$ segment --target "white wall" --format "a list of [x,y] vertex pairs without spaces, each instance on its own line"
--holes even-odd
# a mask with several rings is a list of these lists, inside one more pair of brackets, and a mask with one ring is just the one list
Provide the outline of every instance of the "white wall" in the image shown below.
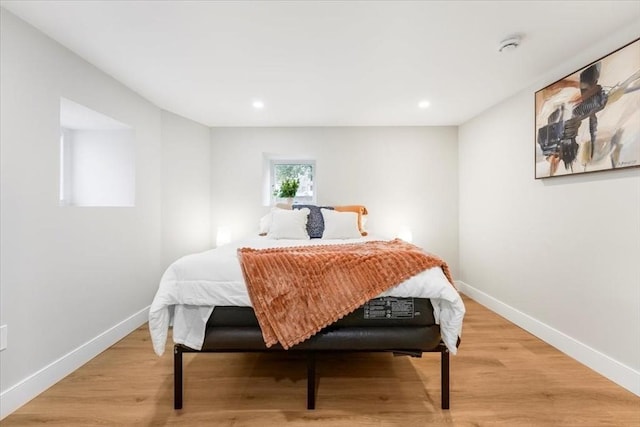
[[163,245],[162,258],[164,267],[184,255],[205,250],[211,248],[210,205],[210,156],[211,146],[209,128],[171,113],[162,111],[163,166],[162,171],[162,237]]
[[[161,273],[161,115],[159,109],[5,10],[1,9],[0,103],[1,134],[0,205],[0,324],[8,324],[8,348],[0,353],[0,408],[3,416],[80,364],[144,321]],[[135,130],[136,206],[128,208],[59,207],[59,143],[60,97],[68,98],[131,126]]]
[[637,28],[628,28],[561,65],[538,83],[485,112],[459,128],[460,231],[460,253],[461,279],[469,286],[464,288],[473,296],[578,359],[638,394],[640,390],[640,198],[640,169],[623,170],[541,180],[534,180],[534,92],[639,36]]
[[211,129],[212,145],[212,230],[214,234],[218,226],[230,226],[233,239],[257,233],[259,217],[269,209],[262,206],[263,153],[316,159],[316,185],[319,205],[352,204],[365,204],[370,212],[367,228],[377,234],[393,237],[404,223],[412,228],[414,242],[443,257],[450,265],[455,276],[458,268],[457,227],[458,216],[457,131],[455,127],[328,127],[324,128],[215,128]]

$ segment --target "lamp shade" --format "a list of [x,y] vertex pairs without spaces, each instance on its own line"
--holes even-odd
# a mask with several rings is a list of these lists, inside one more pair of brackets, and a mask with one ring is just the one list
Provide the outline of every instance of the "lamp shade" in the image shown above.
[[411,229],[407,226],[402,226],[399,230],[397,234],[397,237],[409,243],[412,243],[413,238]]
[[216,247],[222,246],[229,243],[231,240],[231,231],[229,227],[223,226],[219,226],[217,230],[216,241]]

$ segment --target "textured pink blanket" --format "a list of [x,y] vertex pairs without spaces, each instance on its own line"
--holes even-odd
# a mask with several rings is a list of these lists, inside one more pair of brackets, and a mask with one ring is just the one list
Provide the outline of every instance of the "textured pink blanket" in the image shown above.
[[362,243],[263,249],[240,248],[238,253],[249,295],[267,347],[279,343],[286,349],[307,339],[325,327],[343,317],[387,289],[429,268],[440,266],[449,281],[453,283],[447,264],[441,259],[397,238],[392,241],[374,241]]

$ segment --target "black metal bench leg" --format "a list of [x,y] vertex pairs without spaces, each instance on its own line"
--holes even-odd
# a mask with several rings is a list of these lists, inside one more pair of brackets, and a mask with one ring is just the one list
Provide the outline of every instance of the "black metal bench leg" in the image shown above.
[[450,386],[449,377],[450,373],[449,364],[449,351],[445,348],[441,350],[441,403],[442,409],[449,409],[450,405]]
[[316,385],[315,357],[315,353],[310,351],[307,355],[307,409],[311,410],[315,409]]
[[182,409],[183,403],[183,370],[182,355],[183,353],[181,348],[179,345],[175,345],[174,348],[174,409]]

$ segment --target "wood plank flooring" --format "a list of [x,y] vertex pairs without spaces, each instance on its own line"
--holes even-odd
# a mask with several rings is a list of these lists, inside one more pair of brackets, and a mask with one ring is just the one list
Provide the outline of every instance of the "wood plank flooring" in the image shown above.
[[458,426],[640,426],[640,398],[589,369],[466,297],[467,311],[459,355],[451,357],[451,410],[440,410],[439,354],[425,354],[422,358],[394,357],[390,354],[319,355],[317,362],[319,381],[316,411],[306,411],[306,362],[303,356],[284,354],[184,354],[185,376],[184,409],[173,410],[172,350],[169,344],[164,356],[158,357],[153,353],[146,324],[66,378],[0,422],[2,427],[39,425],[64,426],[161,426],[165,425],[244,426],[397,426],[453,425]]

